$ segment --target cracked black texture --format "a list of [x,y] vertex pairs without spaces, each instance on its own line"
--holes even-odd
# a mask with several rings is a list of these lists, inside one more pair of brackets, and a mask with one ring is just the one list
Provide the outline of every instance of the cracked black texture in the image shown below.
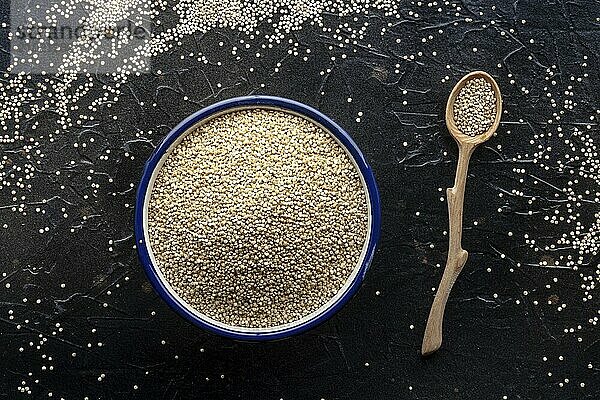
[[[565,172],[535,168],[532,154],[539,141],[553,146],[553,155],[570,151],[564,144],[547,139],[530,143],[533,134],[547,131],[554,110],[545,101],[545,69],[557,66],[555,94],[560,101],[571,84],[579,105],[560,122],[571,127],[589,123],[589,117],[598,107],[599,1],[516,2],[491,3],[461,2],[462,11],[438,13],[420,6],[418,18],[407,14],[414,6],[403,4],[405,19],[394,20],[383,37],[378,32],[389,20],[375,14],[357,16],[359,23],[368,20],[371,27],[363,40],[348,49],[328,48],[339,41],[312,26],[290,35],[303,49],[311,48],[308,62],[287,53],[287,43],[262,51],[264,57],[255,59],[260,39],[237,60],[227,50],[245,35],[222,30],[183,39],[183,45],[153,60],[152,73],[128,80],[119,101],[98,111],[96,123],[64,133],[53,142],[38,145],[45,155],[27,194],[27,216],[11,211],[15,203],[8,191],[0,192],[0,224],[10,225],[0,231],[0,308],[0,346],[3,360],[0,399],[30,398],[16,389],[26,379],[36,398],[70,398],[243,399],[427,399],[540,398],[593,399],[600,396],[598,362],[600,355],[598,329],[587,322],[598,308],[597,298],[581,303],[580,272],[592,273],[599,257],[589,254],[579,271],[537,266],[539,257],[554,257],[552,252],[535,253],[521,242],[524,234],[550,242],[571,228],[544,224],[541,214],[565,201],[555,196],[571,177]],[[256,93],[284,96],[315,106],[341,124],[353,136],[374,169],[382,197],[383,227],[378,250],[363,287],[350,303],[327,323],[301,336],[274,343],[238,343],[203,332],[179,318],[154,294],[137,260],[132,237],[135,190],[144,162],[160,139],[185,116],[218,100]],[[498,134],[473,155],[467,188],[463,245],[471,256],[453,291],[447,307],[443,348],[431,359],[422,359],[418,353],[433,292],[441,277],[447,246],[447,209],[438,189],[452,186],[457,150],[444,125],[444,104],[453,85],[462,75],[477,68],[493,74],[503,92],[505,114]],[[523,168],[542,184],[529,188],[542,201],[531,205],[510,190],[524,188],[513,168]],[[209,65],[178,59],[191,50],[206,53]],[[1,144],[2,155],[16,160],[23,156],[17,148]],[[54,130],[52,115],[35,116],[49,133]],[[598,205],[590,204],[581,219],[591,225]],[[445,33],[423,44],[420,38],[440,29]],[[568,303],[566,311],[558,312],[546,303]],[[584,71],[590,74],[582,83],[568,80]],[[41,333],[48,340],[40,350],[35,349]],[[581,57],[586,54],[591,68],[581,69]],[[85,149],[72,144],[94,137]],[[402,56],[421,51],[423,55],[405,61]],[[43,203],[47,213],[43,215],[31,211]],[[575,333],[564,333],[564,328],[584,326]],[[96,158],[110,148],[109,161]],[[86,176],[99,185],[95,193]],[[483,21],[493,19],[495,24],[482,27]],[[43,234],[36,233],[46,225],[51,229]],[[560,280],[546,289],[553,276]],[[464,17],[476,20],[465,25]]]

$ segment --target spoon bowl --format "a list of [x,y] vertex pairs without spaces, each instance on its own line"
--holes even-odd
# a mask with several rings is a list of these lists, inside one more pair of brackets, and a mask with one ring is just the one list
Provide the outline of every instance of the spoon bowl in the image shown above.
[[[459,143],[467,143],[476,146],[490,139],[499,126],[502,112],[502,100],[500,90],[495,80],[488,74],[482,71],[474,71],[464,76],[454,87],[447,101],[445,117],[447,127],[454,139]],[[456,125],[454,118],[454,105],[457,97],[463,87],[471,80],[478,78],[482,78],[492,85],[496,100],[496,114],[493,123],[487,131],[479,135],[471,136],[462,133]]]

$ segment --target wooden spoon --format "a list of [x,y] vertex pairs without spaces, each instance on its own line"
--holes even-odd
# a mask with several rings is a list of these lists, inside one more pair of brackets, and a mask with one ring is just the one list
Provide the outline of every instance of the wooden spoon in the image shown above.
[[[468,258],[468,252],[461,247],[464,194],[469,161],[474,149],[480,144],[491,138],[499,125],[502,109],[502,102],[499,87],[493,78],[485,72],[475,71],[463,77],[456,85],[452,91],[447,102],[445,119],[449,131],[459,146],[459,154],[454,186],[447,189],[447,194],[449,214],[449,247],[446,267],[429,315],[421,350],[424,356],[431,354],[440,348],[442,341],[442,327],[444,311],[449,294],[452,287]],[[460,91],[468,81],[476,78],[483,78],[492,85],[496,100],[496,114],[492,126],[482,134],[474,136],[470,136],[460,132],[454,121],[454,103]]]

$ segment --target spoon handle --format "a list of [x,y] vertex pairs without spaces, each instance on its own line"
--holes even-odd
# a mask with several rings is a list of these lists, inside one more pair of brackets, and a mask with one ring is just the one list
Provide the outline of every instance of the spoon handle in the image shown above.
[[423,355],[428,355],[438,350],[442,342],[442,326],[445,307],[451,289],[467,260],[469,254],[461,247],[464,195],[469,161],[475,146],[470,143],[459,143],[459,155],[454,187],[447,189],[447,195],[449,215],[449,247],[446,266],[430,311],[421,349]]

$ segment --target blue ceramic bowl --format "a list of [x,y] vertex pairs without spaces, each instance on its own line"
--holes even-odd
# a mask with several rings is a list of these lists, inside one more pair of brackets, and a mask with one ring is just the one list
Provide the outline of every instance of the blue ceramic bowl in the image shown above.
[[[145,166],[137,194],[135,216],[135,234],[139,258],[151,283],[160,296],[178,313],[196,325],[223,336],[243,340],[268,340],[284,338],[307,330],[328,319],[350,299],[360,286],[373,257],[380,230],[380,200],[374,176],[363,155],[349,135],[338,125],[325,115],[306,105],[289,99],[267,96],[248,96],[225,100],[205,108],[189,116],[169,133],[151,155]],[[262,108],[282,110],[305,118],[321,126],[332,135],[351,157],[360,172],[362,181],[368,198],[369,214],[369,222],[368,239],[363,248],[360,261],[346,283],[334,297],[319,309],[307,316],[295,322],[268,328],[249,328],[226,325],[198,312],[179,297],[165,279],[156,264],[148,239],[148,226],[147,209],[154,181],[163,163],[175,146],[196,126],[215,116],[241,109],[251,109]]]

